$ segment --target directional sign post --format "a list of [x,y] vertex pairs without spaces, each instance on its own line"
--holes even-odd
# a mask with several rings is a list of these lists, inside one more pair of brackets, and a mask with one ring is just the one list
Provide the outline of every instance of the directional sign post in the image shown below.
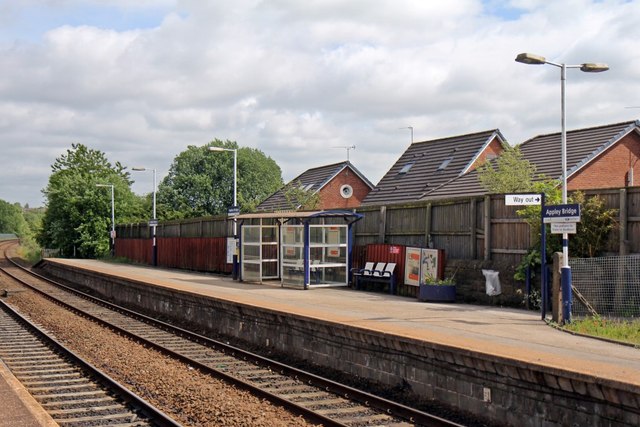
[[542,200],[541,194],[506,194],[505,197],[505,205],[510,206],[540,205]]

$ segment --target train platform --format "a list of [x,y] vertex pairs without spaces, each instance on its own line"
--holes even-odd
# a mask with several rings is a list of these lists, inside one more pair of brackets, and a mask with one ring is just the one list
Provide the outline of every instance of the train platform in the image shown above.
[[21,384],[13,375],[2,361],[0,361],[0,408],[0,427],[53,427],[59,425],[44,410]]
[[219,299],[245,304],[326,321],[342,323],[358,327],[482,353],[629,384],[640,388],[640,349],[567,333],[556,329],[543,322],[539,312],[497,307],[446,303],[423,303],[411,298],[380,293],[367,292],[348,288],[321,288],[310,290],[283,288],[278,284],[254,284],[235,281],[228,277],[89,260],[54,259],[48,261],[82,268],[105,274]]

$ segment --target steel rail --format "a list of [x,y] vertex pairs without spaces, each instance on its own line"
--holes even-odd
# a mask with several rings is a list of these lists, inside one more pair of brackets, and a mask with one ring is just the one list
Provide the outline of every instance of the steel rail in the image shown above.
[[140,412],[148,418],[150,422],[161,427],[180,427],[181,425],[148,402],[126,388],[96,367],[76,354],[19,313],[8,304],[4,300],[0,299],[0,307],[13,318],[27,329],[48,347],[71,363],[87,373],[98,383],[121,398],[132,408]]
[[[375,408],[390,416],[399,417],[417,425],[434,426],[460,426],[460,424],[409,407],[284,364],[227,344],[152,318],[85,293],[45,277],[25,268],[6,255],[5,249],[5,258],[21,271],[91,302],[179,336],[253,363],[260,366],[304,382],[346,399],[356,401],[368,407]],[[328,426],[344,426],[346,425],[253,385],[167,348],[118,326],[76,308],[28,284],[23,283],[35,291],[62,306],[130,337],[219,378],[251,391],[282,405],[297,413]],[[10,273],[6,272],[20,282],[25,282]]]

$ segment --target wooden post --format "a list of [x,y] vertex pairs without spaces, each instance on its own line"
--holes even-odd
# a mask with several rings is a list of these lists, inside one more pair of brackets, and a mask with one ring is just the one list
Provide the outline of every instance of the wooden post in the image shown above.
[[484,199],[484,260],[487,261],[491,260],[491,196],[486,195]]
[[430,248],[432,247],[431,242],[431,226],[432,208],[432,204],[428,203],[426,208],[425,229],[424,239],[425,245],[423,246]]
[[622,188],[619,192],[619,255],[621,256],[628,255],[629,250],[627,241],[628,219],[627,194],[626,189]]
[[470,204],[470,211],[469,216],[470,214],[469,223],[470,235],[469,240],[471,248],[470,258],[475,260],[477,257],[476,227],[476,212],[477,206],[475,197],[471,197],[469,202]]
[[379,229],[379,235],[378,239],[380,243],[384,244],[385,243],[386,231],[386,206],[381,206],[380,208]]

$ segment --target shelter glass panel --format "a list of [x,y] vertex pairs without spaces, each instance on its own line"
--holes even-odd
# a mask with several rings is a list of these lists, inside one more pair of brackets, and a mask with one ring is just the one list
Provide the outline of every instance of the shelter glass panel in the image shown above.
[[244,280],[255,282],[261,282],[261,277],[260,264],[258,264],[243,262],[242,265],[243,270],[242,275]]

